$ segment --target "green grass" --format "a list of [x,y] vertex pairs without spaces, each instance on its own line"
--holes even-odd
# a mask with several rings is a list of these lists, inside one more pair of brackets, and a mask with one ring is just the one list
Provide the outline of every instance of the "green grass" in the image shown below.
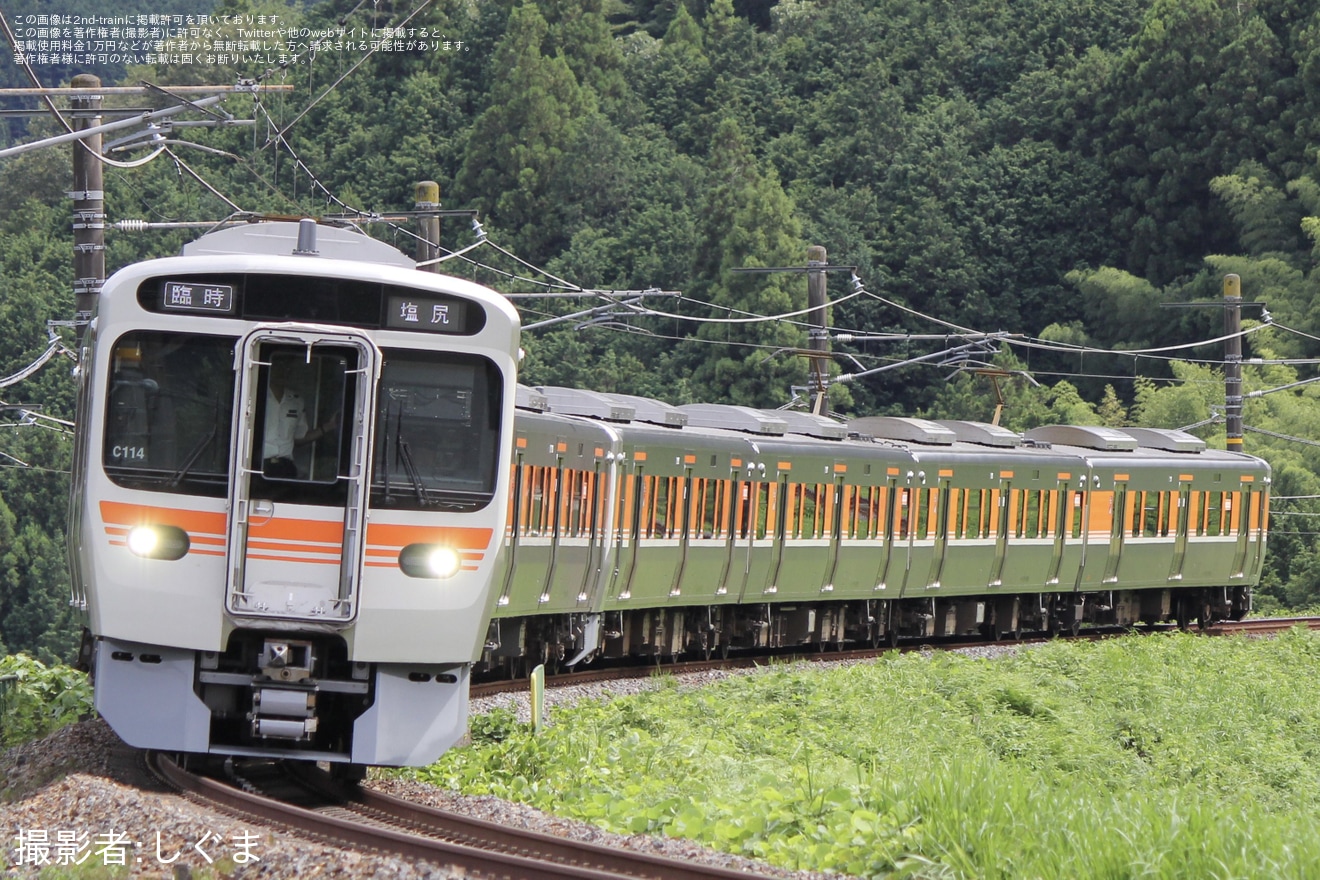
[[676,687],[555,712],[548,730],[536,737],[501,712],[474,722],[474,744],[451,753],[421,775],[428,780],[469,793],[499,795],[618,831],[683,836],[782,865],[874,877],[975,878],[1316,878],[1320,871],[1320,636],[1298,630],[1273,640],[1211,639],[1185,635],[1136,636],[1093,643],[1053,643],[992,662],[945,654],[892,656],[877,662],[823,671],[805,666],[778,667],[697,690]]

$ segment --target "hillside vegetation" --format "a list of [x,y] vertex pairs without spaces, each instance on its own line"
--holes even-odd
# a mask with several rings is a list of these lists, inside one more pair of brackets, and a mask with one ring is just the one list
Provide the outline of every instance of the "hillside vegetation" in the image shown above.
[[[854,266],[866,293],[854,296],[846,273],[830,278],[831,326],[855,334],[935,335],[1002,331],[1021,335],[980,358],[1003,370],[1004,422],[1017,430],[1048,422],[1187,427],[1222,446],[1222,425],[1209,421],[1223,400],[1222,345],[1173,348],[1222,335],[1220,308],[1162,309],[1164,302],[1219,301],[1224,273],[1241,275],[1245,299],[1268,304],[1270,325],[1259,308],[1246,309],[1246,390],[1264,392],[1314,377],[1320,330],[1315,263],[1319,236],[1320,10],[1295,0],[979,0],[953,5],[932,0],[519,0],[299,4],[226,0],[213,13],[317,30],[401,27],[443,37],[439,49],[366,52],[334,45],[287,63],[166,65],[126,69],[124,81],[227,84],[245,76],[294,91],[228,99],[227,111],[259,121],[255,128],[178,129],[172,137],[209,148],[179,146],[138,168],[105,170],[109,220],[216,221],[234,209],[304,214],[410,210],[417,180],[438,180],[446,209],[474,208],[491,240],[550,277],[485,246],[470,255],[504,272],[604,289],[682,291],[683,299],[646,299],[663,317],[617,313],[594,322],[566,321],[527,333],[524,381],[692,400],[780,407],[806,382],[803,323],[746,319],[794,312],[806,306],[802,274],[739,274],[738,268],[802,266],[809,243],[827,247],[831,264]],[[0,429],[0,648],[67,660],[75,643],[62,555],[69,438],[38,427]],[[72,316],[68,149],[59,147],[0,161],[0,379],[18,372],[47,348],[47,320]],[[1270,608],[1320,602],[1320,561],[1311,516],[1320,513],[1320,413],[1311,384],[1249,399],[1247,448],[1275,465],[1275,520],[1261,605]],[[990,379],[925,362],[835,387],[835,411],[990,419],[996,395]],[[71,419],[73,394],[68,359],[61,359],[3,393],[3,399]],[[836,372],[859,372],[943,349],[940,339],[835,342]],[[135,235],[110,231],[108,265],[174,252],[195,229]],[[453,260],[445,267],[511,292],[555,290]],[[528,324],[598,304],[596,300],[519,300]],[[443,245],[455,249],[475,242],[467,219],[446,218]],[[408,235],[375,223],[374,232],[411,250]],[[33,118],[31,135],[57,132],[53,120]],[[136,107],[156,97],[112,99]]]
[[863,877],[996,878],[1305,878],[1320,864],[1320,840],[1312,830],[1320,798],[1315,757],[1320,747],[1320,686],[1314,673],[1320,654],[1320,636],[1300,629],[1274,640],[1210,639],[1187,635],[1131,636],[1099,642],[1055,642],[994,661],[949,654],[890,654],[878,661],[823,671],[813,664],[773,668],[692,690],[677,687],[554,711],[551,723],[539,737],[504,713],[475,719],[472,745],[450,752],[421,777],[443,786],[517,800],[623,833],[664,833],[793,868],[836,871]]

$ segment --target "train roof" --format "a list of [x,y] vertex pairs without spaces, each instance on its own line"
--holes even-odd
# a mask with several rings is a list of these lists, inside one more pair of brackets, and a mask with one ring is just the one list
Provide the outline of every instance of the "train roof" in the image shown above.
[[844,421],[798,411],[764,410],[716,404],[672,405],[648,398],[544,386],[535,389],[519,386],[519,407],[539,409],[569,419],[609,423],[626,445],[707,448],[744,441],[749,449],[825,459],[859,456],[918,464],[954,462],[1012,467],[1015,462],[1048,480],[1051,467],[1074,468],[1083,463],[1119,473],[1134,466],[1205,472],[1216,469],[1242,467],[1258,470],[1265,464],[1252,456],[1209,448],[1203,440],[1185,432],[1148,428],[1117,429],[1098,426],[1045,426],[1020,434],[997,425],[959,420],[936,421],[897,417],[868,417]]
[[314,220],[306,219],[298,222],[284,221],[245,223],[209,232],[184,245],[180,252],[184,256],[251,255],[262,254],[276,256],[300,255],[392,265],[415,270],[416,262],[391,245],[372,238],[356,228],[316,224]]

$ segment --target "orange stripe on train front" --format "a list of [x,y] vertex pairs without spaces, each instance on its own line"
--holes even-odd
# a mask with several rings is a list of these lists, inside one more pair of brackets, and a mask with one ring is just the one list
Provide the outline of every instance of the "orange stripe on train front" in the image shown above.
[[261,524],[249,523],[249,539],[284,540],[301,544],[305,542],[338,545],[342,542],[345,530],[342,521],[330,521],[295,519],[280,519],[276,518]]
[[371,523],[367,527],[367,542],[372,545],[399,548],[416,543],[439,543],[458,549],[484,550],[489,547],[493,533],[493,529],[485,528],[451,527],[436,527]]
[[112,524],[129,527],[141,525],[174,525],[189,533],[223,535],[226,530],[226,515],[222,512],[206,512],[102,500],[99,504],[103,522],[108,526]]

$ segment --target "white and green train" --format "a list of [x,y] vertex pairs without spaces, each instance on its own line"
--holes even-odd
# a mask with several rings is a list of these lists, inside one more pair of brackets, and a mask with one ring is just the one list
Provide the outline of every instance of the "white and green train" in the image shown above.
[[845,423],[807,414],[710,405],[672,406],[646,399],[557,388],[520,388],[503,559],[497,571],[483,667],[499,672],[538,662],[573,664],[596,657],[705,655],[741,649],[886,643],[967,632],[1002,638],[1028,630],[1075,632],[1083,623],[1105,625],[1240,618],[1250,609],[1251,588],[1259,580],[1266,541],[1270,468],[1259,458],[1211,449],[1198,438],[1172,430],[1052,426],[1017,434],[989,424],[866,417]]

